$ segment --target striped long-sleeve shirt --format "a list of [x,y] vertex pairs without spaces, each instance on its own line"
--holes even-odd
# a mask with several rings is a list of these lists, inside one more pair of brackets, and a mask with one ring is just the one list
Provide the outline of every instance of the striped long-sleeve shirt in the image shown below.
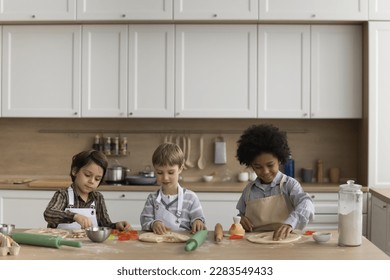
[[[184,192],[183,197],[183,206],[180,218],[181,220],[180,228],[187,230],[191,230],[192,223],[198,219],[205,223],[205,219],[201,205],[199,200],[196,194],[192,191],[187,189],[183,189]],[[149,194],[146,201],[142,212],[140,216],[140,221],[142,226],[142,230],[149,231],[153,230],[151,228],[156,219],[155,213],[156,201],[158,194],[161,190],[157,190],[156,192]],[[178,201],[169,206],[169,212],[175,214],[178,206]]]
[[[61,223],[69,223],[74,222],[74,215],[76,214],[69,211],[65,211],[69,204],[68,199],[68,193],[67,188],[65,188],[55,192],[44,213],[44,218],[48,223],[47,227],[51,228],[55,228]],[[73,188],[74,192],[74,208],[91,208],[92,203],[95,201],[96,216],[97,220],[99,226],[105,226],[115,228],[115,223],[111,222],[106,206],[103,195],[99,192],[95,191],[89,194],[87,202],[83,201],[78,194],[76,188]]]

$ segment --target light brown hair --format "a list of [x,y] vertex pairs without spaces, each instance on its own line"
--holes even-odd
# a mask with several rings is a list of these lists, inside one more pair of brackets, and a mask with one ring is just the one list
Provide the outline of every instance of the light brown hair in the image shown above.
[[183,152],[179,146],[173,143],[164,143],[159,145],[156,149],[153,154],[152,159],[153,166],[157,167],[160,166],[173,166],[178,165],[180,169],[184,164],[185,160]]

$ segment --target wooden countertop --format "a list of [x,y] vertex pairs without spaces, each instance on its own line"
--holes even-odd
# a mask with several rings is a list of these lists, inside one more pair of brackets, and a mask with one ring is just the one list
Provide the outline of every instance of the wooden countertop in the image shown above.
[[207,239],[203,245],[191,252],[184,251],[184,243],[147,243],[136,240],[123,241],[111,240],[107,240],[102,243],[94,243],[87,239],[80,239],[84,245],[80,248],[76,248],[64,246],[58,249],[26,245],[21,244],[20,254],[16,257],[11,255],[0,257],[0,260],[4,259],[11,260],[15,259],[20,260],[42,260],[46,259],[55,260],[169,260],[175,259],[186,260],[306,260],[389,260],[390,257],[383,252],[363,236],[363,241],[361,246],[353,247],[341,247],[337,245],[338,232],[333,232],[332,238],[328,243],[319,244],[314,241],[311,236],[304,236],[298,241],[294,243],[284,244],[254,244],[244,239],[238,240],[229,240],[226,236],[220,244],[215,244],[213,240],[214,233],[210,231]]
[[[67,179],[38,179],[31,182],[18,184],[6,183],[0,183],[0,189],[15,190],[58,190],[56,189],[67,187],[71,182]],[[209,183],[203,182],[182,182],[181,184],[185,187],[196,192],[237,192],[241,193],[247,183],[237,182],[213,182]],[[159,186],[147,185],[109,185],[103,184],[97,189],[100,191],[124,191],[151,192],[156,190]],[[336,184],[302,184],[302,186],[306,192],[338,192],[340,186]],[[369,188],[363,187],[363,192],[367,192]]]
[[369,192],[374,196],[380,199],[386,203],[389,203],[390,205],[390,188],[370,188]]

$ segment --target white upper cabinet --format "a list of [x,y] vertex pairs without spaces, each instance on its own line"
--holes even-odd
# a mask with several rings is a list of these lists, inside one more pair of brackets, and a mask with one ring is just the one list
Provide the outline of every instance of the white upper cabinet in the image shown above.
[[263,118],[362,118],[362,34],[361,26],[355,25],[320,25],[316,26],[302,25],[259,25],[259,63],[258,86],[259,90],[258,109],[258,117]]
[[128,58],[127,54],[128,32],[128,25],[83,25],[83,32],[82,69],[82,117],[127,117],[127,72]]
[[15,21],[19,20],[28,21],[57,20],[76,20],[76,0],[0,0],[0,21]]
[[129,30],[129,72],[128,85],[129,89],[128,106],[128,117],[174,117],[174,25],[150,25],[130,25]]
[[388,0],[369,0],[369,20],[390,20],[390,1]]
[[3,26],[2,59],[2,115],[6,117],[72,117],[79,116],[80,109],[81,30],[79,26],[68,25],[64,26],[46,26],[34,25],[28,26],[14,25],[12,26]]
[[242,117],[254,118],[257,114],[256,88],[257,44],[257,25],[248,24],[240,25],[176,25],[176,113],[176,117],[186,117],[211,118],[215,117],[238,118]]
[[165,20],[172,20],[173,9],[172,2],[174,0],[77,0],[77,19],[82,20]]
[[368,0],[259,0],[259,16],[260,20],[279,20],[277,19],[284,20],[368,20]]
[[310,25],[259,25],[259,29],[258,84],[258,116],[261,118],[308,118],[310,113]]
[[362,33],[362,29],[360,25],[320,25],[311,27],[311,118],[362,118],[363,88],[363,53],[362,48],[363,44]]
[[174,0],[174,20],[224,20],[231,19],[238,20],[242,19],[249,20],[258,20],[258,0]]
[[388,163],[390,156],[390,121],[389,123],[390,115],[389,107],[390,101],[390,81],[389,77],[390,69],[390,22],[369,22],[369,92],[368,108],[369,114],[369,121],[368,144],[369,142],[368,183],[369,187],[390,188],[390,175]]

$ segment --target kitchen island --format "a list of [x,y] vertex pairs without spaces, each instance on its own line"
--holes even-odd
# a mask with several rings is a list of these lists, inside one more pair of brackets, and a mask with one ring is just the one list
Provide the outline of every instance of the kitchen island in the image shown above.
[[76,248],[63,246],[59,249],[26,245],[21,244],[20,254],[16,256],[8,255],[0,258],[10,260],[390,260],[390,257],[383,252],[367,239],[363,237],[361,246],[353,247],[341,247],[337,244],[338,236],[337,232],[332,232],[332,237],[329,242],[320,244],[315,242],[311,236],[303,235],[300,240],[293,243],[281,244],[258,244],[252,243],[244,239],[238,240],[230,240],[226,236],[221,243],[216,244],[213,240],[214,233],[211,230],[208,234],[208,238],[202,246],[191,252],[184,251],[184,243],[148,243],[135,240],[122,241],[114,240],[107,240],[102,243],[94,243],[87,239],[80,239],[82,242],[82,248]]

